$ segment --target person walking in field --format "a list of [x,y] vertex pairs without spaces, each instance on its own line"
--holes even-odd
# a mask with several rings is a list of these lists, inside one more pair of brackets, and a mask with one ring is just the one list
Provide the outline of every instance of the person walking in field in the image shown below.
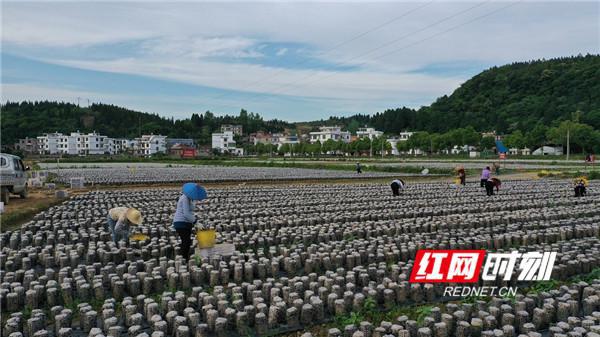
[[482,171],[480,183],[480,187],[485,187],[485,183],[491,176],[491,171],[489,166],[486,166]]
[[187,183],[183,185],[182,194],[178,200],[176,210],[173,221],[173,226],[181,240],[180,249],[180,253],[187,263],[189,261],[192,242],[191,236],[193,227],[196,222],[196,217],[194,213],[195,205],[196,201],[207,199],[207,192],[203,187],[195,183]]
[[402,189],[404,189],[405,185],[404,181],[400,179],[397,179],[393,180],[390,186],[391,186],[392,192],[394,196],[398,196],[400,195],[399,191]]
[[356,165],[356,170],[357,174],[361,174],[362,172],[362,168],[360,162],[357,162]]
[[111,234],[112,239],[114,243],[118,243],[121,240],[125,240],[127,247],[129,244],[129,239],[130,229],[132,225],[140,225],[142,222],[142,215],[137,209],[125,207],[116,207],[109,210],[107,220],[107,228]]

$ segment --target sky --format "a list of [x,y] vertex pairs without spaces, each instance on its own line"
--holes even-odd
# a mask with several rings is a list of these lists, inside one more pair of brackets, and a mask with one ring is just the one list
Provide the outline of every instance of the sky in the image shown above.
[[361,1],[199,2],[121,1],[22,1],[2,0],[1,69],[2,101],[55,100],[86,104],[94,102],[113,104],[178,119],[209,110],[217,114],[236,114],[243,108],[269,119],[274,118],[297,122],[358,113],[368,114],[403,106],[415,108],[432,103],[438,97],[450,94],[469,78],[490,67],[514,62],[600,52],[600,1],[455,1],[433,0],[404,2],[390,1],[371,2]]

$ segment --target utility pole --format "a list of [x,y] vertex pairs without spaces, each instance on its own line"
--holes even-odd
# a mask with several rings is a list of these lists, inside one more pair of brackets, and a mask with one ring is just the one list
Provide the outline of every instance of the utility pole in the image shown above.
[[567,130],[567,153],[566,158],[567,162],[569,160],[570,152],[570,128],[568,125]]
[[373,141],[371,137],[372,136],[369,136],[370,144],[370,157],[372,157],[373,153],[372,145]]
[[383,160],[384,157],[384,149],[385,141],[383,137],[383,134],[381,137],[382,148],[381,149],[381,156]]
[[431,136],[430,139],[430,154],[433,155],[433,142]]
[[79,108],[80,104],[80,97],[77,97],[77,105]]

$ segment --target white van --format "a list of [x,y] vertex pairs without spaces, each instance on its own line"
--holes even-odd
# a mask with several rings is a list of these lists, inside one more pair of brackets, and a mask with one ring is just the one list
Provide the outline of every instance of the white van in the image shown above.
[[9,197],[10,193],[17,194],[23,198],[27,198],[27,172],[30,167],[25,167],[20,157],[9,154],[0,153],[0,178],[1,200],[6,205],[9,201]]

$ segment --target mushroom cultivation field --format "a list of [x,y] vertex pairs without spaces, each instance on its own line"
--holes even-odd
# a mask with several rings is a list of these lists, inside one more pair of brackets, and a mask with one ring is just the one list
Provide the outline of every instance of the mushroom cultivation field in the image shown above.
[[245,167],[211,166],[188,166],[184,167],[128,167],[57,169],[48,171],[57,176],[57,181],[69,184],[70,178],[83,177],[86,183],[118,185],[123,184],[170,183],[193,181],[215,182],[232,181],[265,181],[288,180],[329,179],[370,178],[376,177],[397,176],[397,173],[366,172],[359,175],[352,171],[345,171],[293,168]]
[[[186,264],[178,254],[178,238],[170,225],[180,191],[173,189],[101,190],[76,196],[38,215],[19,230],[0,233],[2,336],[173,336],[184,337],[269,336],[297,332],[306,336],[351,337],[598,337],[600,332],[600,194],[593,183],[586,197],[574,198],[568,180],[506,181],[497,195],[487,196],[479,184],[457,189],[444,184],[412,183],[395,198],[386,184],[335,184],[226,187],[208,190],[209,198],[198,204],[196,211],[200,223],[214,227],[218,233],[217,242],[235,244],[233,256],[214,256],[205,259],[193,258]],[[516,296],[460,296],[445,294],[446,283],[409,283],[409,279],[418,249],[484,249],[488,252],[557,252],[550,281],[528,282],[494,280],[470,285],[519,287]],[[117,206],[137,207],[144,215],[144,223],[136,229],[149,236],[147,240],[115,245],[104,227],[108,209]]]

